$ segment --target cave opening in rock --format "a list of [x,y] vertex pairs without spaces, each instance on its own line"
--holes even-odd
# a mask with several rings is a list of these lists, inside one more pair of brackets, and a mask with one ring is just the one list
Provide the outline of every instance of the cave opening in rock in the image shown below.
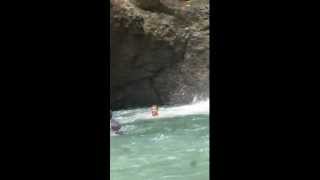
[[[155,1],[144,0],[138,1],[141,3],[130,3],[135,1],[118,1],[112,0],[111,5],[110,28],[110,47],[111,54],[110,59],[110,100],[111,108],[116,109],[123,109],[149,106],[153,104],[164,105],[174,105],[190,103],[196,97],[200,98],[209,98],[209,37],[208,4],[207,0],[203,0],[201,4],[195,5],[189,9],[184,6],[173,7],[171,1],[158,1],[159,7],[154,4]],[[174,13],[169,13],[160,8],[160,4],[167,9]],[[184,20],[175,13],[187,15]],[[150,5],[147,9],[144,5]]]
[[176,61],[180,58],[179,54],[175,52],[174,48],[167,43],[162,41],[156,40],[149,36],[141,34],[132,34],[127,31],[115,31],[111,31],[111,52],[110,71],[111,103],[112,109],[149,106],[152,104],[158,104],[160,105],[165,104],[164,99],[161,95],[162,86],[156,82],[162,72],[167,68],[174,66]]

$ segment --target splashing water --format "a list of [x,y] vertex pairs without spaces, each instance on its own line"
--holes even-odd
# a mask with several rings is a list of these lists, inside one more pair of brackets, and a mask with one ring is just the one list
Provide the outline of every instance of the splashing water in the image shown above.
[[[164,106],[159,108],[159,112],[160,114],[159,118],[166,118],[191,115],[196,114],[210,115],[209,114],[209,100],[204,101],[196,102],[195,102],[191,104],[187,105],[172,107],[168,107]],[[152,119],[150,111],[150,109],[146,108],[139,108],[141,109],[128,110],[118,111],[113,113],[114,118],[118,120],[119,122],[124,123],[132,122],[140,120]]]
[[111,180],[158,180],[162,179],[171,180],[204,180],[209,179],[209,100],[182,106],[168,107],[159,107],[159,117],[152,117],[150,109],[144,108],[114,112],[114,116],[123,126],[124,135],[116,136],[111,137],[111,156],[110,168]]

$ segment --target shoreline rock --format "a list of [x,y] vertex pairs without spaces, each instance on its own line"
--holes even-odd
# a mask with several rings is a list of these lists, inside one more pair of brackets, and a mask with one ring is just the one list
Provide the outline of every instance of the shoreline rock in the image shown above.
[[[152,104],[166,105],[177,104],[183,104],[191,102],[196,95],[200,98],[204,98],[209,96],[209,0],[203,0],[184,2],[179,0],[111,0],[111,66],[111,105],[113,109],[121,108],[149,106]],[[189,6],[183,3],[189,3]]]

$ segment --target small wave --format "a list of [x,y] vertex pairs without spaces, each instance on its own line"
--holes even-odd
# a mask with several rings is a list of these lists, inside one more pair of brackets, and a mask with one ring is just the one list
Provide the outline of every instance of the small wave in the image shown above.
[[159,107],[159,116],[157,117],[152,117],[149,108],[142,108],[130,110],[125,110],[115,111],[114,114],[114,118],[121,122],[121,123],[125,123],[134,122],[140,120],[155,120],[165,118],[169,118],[182,116],[195,115],[203,114],[204,115],[209,115],[209,99],[206,99],[208,100],[195,102],[187,105],[175,106],[167,106]]

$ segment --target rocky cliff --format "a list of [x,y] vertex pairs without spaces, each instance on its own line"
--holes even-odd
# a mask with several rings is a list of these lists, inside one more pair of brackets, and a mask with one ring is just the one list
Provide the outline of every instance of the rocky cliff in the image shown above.
[[196,96],[199,98],[204,98],[209,96],[209,0],[111,0],[111,13],[110,17],[111,39],[111,61],[110,65],[111,85],[111,105],[114,109],[141,106],[148,106],[152,104],[176,104],[189,103]]

